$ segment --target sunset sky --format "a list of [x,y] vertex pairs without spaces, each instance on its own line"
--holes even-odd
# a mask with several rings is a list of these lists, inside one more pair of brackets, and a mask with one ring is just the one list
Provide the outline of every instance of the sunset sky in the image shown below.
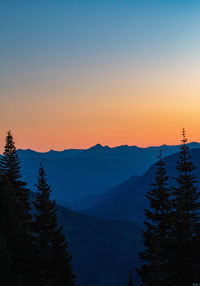
[[7,129],[11,129],[18,147],[44,151],[51,149],[60,150],[68,148],[85,148],[98,143],[105,145],[114,146],[123,144],[143,146],[180,143],[181,128],[185,127],[190,141],[200,141],[200,1],[168,0],[50,0],[39,0],[21,1],[0,0],[0,33],[1,37],[0,52],[0,152],[2,148]]

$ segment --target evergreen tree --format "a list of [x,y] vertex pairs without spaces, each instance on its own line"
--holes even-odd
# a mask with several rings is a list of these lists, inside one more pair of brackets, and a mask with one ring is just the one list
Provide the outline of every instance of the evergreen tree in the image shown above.
[[67,251],[67,244],[63,232],[62,226],[59,226],[57,222],[56,209],[56,205],[55,200],[51,200],[50,197],[51,190],[49,185],[47,184],[45,172],[42,166],[40,166],[37,187],[36,199],[35,199],[34,203],[36,211],[35,218],[34,227],[35,241],[37,252],[37,262],[38,266],[37,281],[38,286],[75,286],[73,271],[71,265],[71,257]]
[[[14,229],[16,222],[14,214],[15,201],[14,200],[13,189],[6,178],[4,178],[0,177],[0,224],[0,229],[2,233],[4,233],[8,240],[14,233]],[[12,239],[13,241],[13,236]],[[10,236],[9,234],[10,232]]]
[[29,196],[29,191],[26,187],[26,183],[21,180],[22,174],[21,176],[21,171],[20,162],[11,131],[8,131],[6,138],[6,143],[4,149],[3,155],[0,161],[0,168],[1,176],[7,177],[13,188],[15,193],[15,198],[21,213],[22,217],[28,222],[31,218],[31,217],[29,213],[30,209]]
[[8,248],[6,235],[2,232],[0,234],[0,285],[7,286],[11,285],[10,284],[10,279],[11,267],[12,263],[11,256],[10,252]]
[[143,284],[149,286],[160,286],[171,285],[168,281],[168,275],[170,262],[169,251],[169,242],[171,222],[171,213],[172,207],[171,198],[171,194],[170,190],[167,186],[168,177],[166,175],[164,164],[162,158],[162,154],[160,151],[159,160],[157,163],[157,169],[155,175],[155,181],[152,185],[153,188],[148,192],[146,196],[150,203],[150,209],[145,209],[145,214],[146,218],[145,225],[146,229],[143,231],[144,251],[139,254],[142,261],[142,265],[138,272],[141,277]]
[[177,185],[173,189],[174,212],[173,215],[173,234],[174,246],[173,265],[174,267],[173,284],[187,286],[191,286],[194,281],[199,278],[200,268],[196,269],[198,262],[199,253],[198,248],[200,233],[200,219],[199,215],[200,205],[199,200],[200,194],[197,190],[196,183],[196,178],[193,172],[195,168],[191,160],[188,150],[187,140],[185,134],[185,130],[183,129],[182,137],[183,135],[181,150],[176,169],[177,169],[178,173],[176,180]]
[[0,187],[0,204],[2,208],[1,210],[2,216],[1,223],[1,231],[5,234],[7,241],[7,246],[10,252],[12,259],[12,265],[10,275],[10,285],[21,286],[30,284],[30,271],[29,267],[31,259],[32,241],[30,230],[31,216],[29,212],[30,208],[29,203],[29,191],[26,187],[26,184],[21,180],[20,163],[11,132],[9,131],[7,135],[5,147],[3,155],[0,161],[0,174],[1,178]]
[[14,215],[13,209],[14,203],[13,205],[12,189],[10,185],[6,179],[0,178],[0,273],[0,285],[14,285],[14,278],[12,274],[12,257],[15,250],[15,245],[14,240],[16,236],[16,224],[17,222]]

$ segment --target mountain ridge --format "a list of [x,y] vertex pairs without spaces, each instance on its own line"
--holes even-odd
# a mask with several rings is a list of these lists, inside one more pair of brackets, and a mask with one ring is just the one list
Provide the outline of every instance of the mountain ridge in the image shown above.
[[[92,147],[84,148],[67,148],[62,150],[58,150],[50,149],[49,151],[45,151],[43,152],[28,148],[20,148],[17,150],[21,152],[26,151],[41,154],[43,155],[48,154],[54,152],[61,153],[67,151],[85,151],[99,149],[123,149],[127,148],[144,149],[149,149],[160,148],[165,147],[163,148],[170,147],[179,147],[182,145],[180,144],[172,144],[152,145],[145,147],[140,147],[142,146],[124,144],[111,147],[108,145],[103,145],[99,143],[96,144],[91,146]],[[192,149],[193,148],[200,148],[200,142],[193,141],[186,144],[189,145],[191,149],[191,146],[193,145]],[[193,147],[196,146],[198,147]]]
[[[84,203],[77,209],[84,209],[87,207],[85,197],[100,195],[112,188],[128,179],[131,175],[139,176],[143,175],[152,164],[156,162],[158,153],[160,149],[163,149],[163,156],[174,154],[180,149],[180,145],[174,145],[172,146],[164,145],[157,147],[140,148],[135,146],[128,146],[124,145],[112,148],[98,144],[86,150],[74,149],[66,151],[51,151],[48,153],[38,153],[29,149],[25,151],[21,150],[18,151],[20,159],[22,163],[23,173],[23,179],[28,182],[30,188],[34,188],[35,181],[37,176],[37,171],[41,162],[44,166],[50,179],[50,183],[53,187],[54,191],[53,195],[59,202],[69,207],[72,202],[81,201]],[[200,143],[189,143],[190,148],[195,148],[200,147]]]
[[[156,164],[154,163],[147,171],[144,175],[138,178],[138,180],[134,180],[133,179],[131,183],[131,178],[123,183],[114,188],[119,188],[118,194],[109,200],[105,200],[98,203],[94,205],[90,208],[85,210],[84,212],[99,217],[114,219],[130,220],[139,223],[143,223],[144,219],[144,213],[143,208],[149,207],[148,202],[145,196],[146,192],[150,190],[153,182],[154,177],[156,169]],[[180,152],[175,153],[175,154],[168,156],[163,159],[166,165],[166,172],[169,177],[168,183],[170,187],[176,183],[174,179],[177,174],[176,165]],[[190,149],[189,152],[196,168],[194,171],[194,173],[199,180],[200,178],[200,148],[196,149]],[[200,180],[197,185],[200,190]]]

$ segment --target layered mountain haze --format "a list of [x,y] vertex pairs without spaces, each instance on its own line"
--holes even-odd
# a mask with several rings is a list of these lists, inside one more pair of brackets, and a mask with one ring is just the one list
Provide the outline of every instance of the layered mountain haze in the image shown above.
[[[143,249],[142,238],[142,232],[144,217],[143,208],[148,207],[148,202],[144,194],[150,190],[156,167],[157,155],[160,149],[164,149],[164,155],[173,154],[164,158],[167,174],[170,178],[169,185],[174,184],[174,178],[177,174],[176,165],[179,154],[180,146],[166,146],[143,148],[124,146],[113,148],[97,145],[87,150],[67,150],[60,152],[52,151],[45,153],[40,153],[30,150],[18,150],[22,166],[23,176],[33,191],[36,180],[38,167],[41,162],[47,171],[47,175],[52,186],[52,196],[58,200],[57,211],[59,223],[63,225],[66,238],[69,243],[68,247],[72,257],[72,262],[76,277],[77,285],[82,286],[94,285],[101,286],[119,286],[128,285],[128,272],[141,265],[137,254]],[[189,152],[196,167],[195,174],[200,179],[200,152],[199,143],[191,143]],[[140,283],[137,273],[133,272],[135,286]],[[70,209],[65,206],[81,210],[81,213]],[[142,169],[147,171],[140,175]],[[32,200],[35,192],[31,192]],[[138,172],[137,166],[140,166],[140,172]]]
[[200,286],[200,115],[200,86],[199,82],[200,68],[200,1],[181,0],[133,0],[125,1],[119,0],[31,1],[0,0],[1,37],[0,54],[0,223],[0,286],[193,286]]
[[90,157],[72,157],[60,159],[38,158],[21,158],[22,165],[24,169],[24,179],[28,182],[30,187],[33,188],[36,175],[37,177],[36,171],[40,163],[42,163],[47,171],[50,182],[55,191],[52,195],[60,202],[66,204],[72,201],[79,200],[85,196],[101,194],[109,189],[113,186],[127,179],[132,173],[133,167],[131,163],[114,158],[108,158],[104,157],[100,158]]
[[[86,213],[97,216],[112,219],[117,219],[133,221],[142,224],[144,220],[144,213],[143,209],[149,206],[147,200],[145,196],[146,192],[150,190],[153,178],[155,173],[156,167],[154,163],[142,177],[139,177],[136,181],[134,177],[119,185],[115,187],[112,191],[115,195],[110,198],[109,195],[110,190],[106,193],[104,198],[106,198],[85,211]],[[169,177],[169,181],[168,182],[169,186],[174,185],[175,181],[174,179],[177,174],[176,165],[179,156],[179,152],[174,154],[163,159],[166,165],[166,172]],[[199,180],[200,176],[200,149],[194,149],[189,151],[189,152],[196,167],[194,173]],[[200,189],[200,182],[198,186]]]
[[[180,149],[180,145],[169,146],[165,145],[156,147],[141,148],[139,147],[126,145],[112,148],[98,144],[88,149],[72,149],[61,151],[50,151],[46,153],[42,153],[29,150],[18,150],[23,169],[23,176],[25,181],[27,181],[31,189],[34,189],[35,180],[37,176],[37,170],[41,162],[44,166],[48,175],[49,181],[53,188],[53,196],[60,203],[74,209],[80,210],[88,208],[102,199],[101,195],[110,189],[122,183],[132,176],[140,176],[144,174],[152,164],[156,162],[159,150],[162,149],[164,157],[175,153]],[[196,148],[200,147],[200,143],[190,143],[190,148]]]
[[91,196],[84,197],[83,199],[70,203],[70,207],[73,209],[84,211],[86,210],[82,207],[86,206],[89,208],[93,207],[92,206],[104,201],[108,201],[113,199],[120,194],[123,193],[124,188],[126,188],[126,186],[130,184],[132,187],[132,184],[136,182],[141,177],[133,175],[126,181],[110,189],[104,193],[102,194]]

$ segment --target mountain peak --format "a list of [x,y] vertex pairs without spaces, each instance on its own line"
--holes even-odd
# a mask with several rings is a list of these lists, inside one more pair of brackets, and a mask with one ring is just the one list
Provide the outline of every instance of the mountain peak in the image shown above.
[[100,150],[104,148],[101,144],[99,144],[99,143],[95,145],[88,149],[91,150]]

